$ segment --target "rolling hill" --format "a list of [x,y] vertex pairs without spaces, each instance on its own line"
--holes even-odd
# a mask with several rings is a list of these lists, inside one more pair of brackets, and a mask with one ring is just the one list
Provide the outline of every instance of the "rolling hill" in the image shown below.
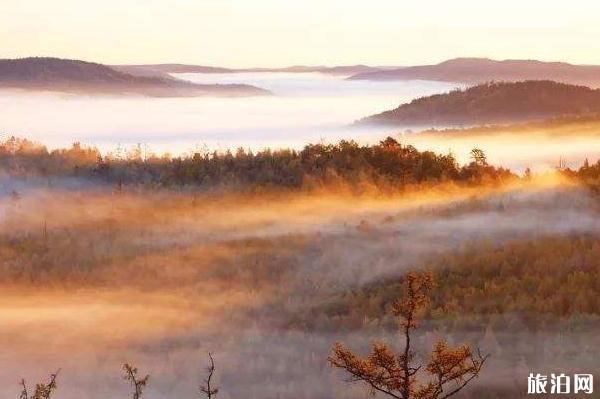
[[571,85],[549,81],[524,81],[514,82],[485,83],[463,90],[455,90],[448,93],[423,97],[401,105],[397,108],[364,118],[355,123],[362,125],[423,126],[434,126],[449,125],[453,126],[519,122],[574,115],[584,115],[600,111],[600,89],[591,89],[587,87]]
[[564,83],[584,85],[592,87],[600,87],[600,66],[592,65],[575,65],[562,62],[545,62],[533,60],[507,60],[499,61],[483,58],[456,58],[433,65],[413,66],[393,69],[379,70],[355,74],[347,79],[358,80],[428,80],[457,82],[473,84],[494,81],[550,80]]
[[253,86],[240,84],[232,85],[200,85],[172,78],[167,76],[139,75],[123,72],[101,64],[82,61],[45,57],[33,57],[18,59],[0,59],[0,89],[17,89],[51,91],[87,94],[98,94],[143,95],[161,97],[203,96],[207,95],[228,96],[245,96],[270,94],[268,91]]

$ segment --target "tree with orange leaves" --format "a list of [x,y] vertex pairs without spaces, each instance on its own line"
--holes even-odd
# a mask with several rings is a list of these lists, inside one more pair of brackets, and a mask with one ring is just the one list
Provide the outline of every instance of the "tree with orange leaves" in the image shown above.
[[[328,359],[332,366],[345,370],[350,376],[349,382],[363,382],[373,393],[380,392],[397,399],[445,399],[457,393],[479,375],[488,356],[482,356],[478,349],[475,354],[468,344],[452,347],[442,340],[436,343],[426,365],[414,365],[414,354],[411,348],[411,332],[416,328],[419,314],[429,303],[428,295],[433,285],[433,277],[427,273],[410,273],[406,276],[404,296],[393,304],[393,312],[400,320],[400,327],[405,340],[404,352],[397,354],[385,343],[374,343],[370,354],[364,358],[357,355],[340,343],[335,344]],[[430,375],[426,380],[420,376],[425,372]]]

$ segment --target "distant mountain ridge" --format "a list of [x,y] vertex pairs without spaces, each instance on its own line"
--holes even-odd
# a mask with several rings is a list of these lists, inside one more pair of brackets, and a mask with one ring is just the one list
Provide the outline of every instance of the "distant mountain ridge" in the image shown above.
[[162,76],[167,77],[172,73],[229,73],[233,71],[228,68],[205,66],[196,65],[176,64],[141,64],[137,65],[111,65],[111,68],[127,73],[145,76]]
[[547,62],[532,60],[506,60],[500,61],[484,58],[456,58],[433,65],[413,66],[394,69],[380,70],[355,74],[347,79],[356,80],[430,80],[456,82],[473,84],[494,81],[550,80],[564,83],[584,85],[594,87],[600,87],[600,66],[594,65],[577,65],[561,62]]
[[464,57],[452,59],[433,65],[424,65],[400,67],[386,66],[371,66],[362,64],[341,66],[304,66],[300,65],[278,68],[230,68],[184,64],[114,65],[115,69],[129,73],[159,76],[168,76],[173,73],[230,73],[253,72],[272,72],[307,73],[314,72],[339,76],[345,76],[350,80],[372,80],[376,81],[395,80],[429,80],[473,84],[496,81],[551,80],[564,83],[582,85],[593,87],[600,87],[600,65],[578,65],[561,62],[548,62],[533,60],[494,60],[487,58]]
[[383,70],[379,67],[373,67],[361,64],[357,65],[333,66],[334,67],[322,66],[304,66],[300,65],[278,68],[229,68],[208,66],[187,64],[143,64],[139,65],[115,65],[111,67],[122,71],[136,74],[141,73],[160,75],[175,73],[232,73],[255,72],[279,72],[302,73],[310,73],[315,72],[333,75],[343,75],[347,76],[362,73]]
[[0,88],[13,88],[31,90],[44,90],[64,92],[95,94],[137,94],[164,97],[197,96],[210,95],[235,96],[258,95],[270,94],[268,91],[249,85],[202,85],[180,80],[167,76],[136,75],[117,70],[102,64],[76,60],[63,59],[48,57],[31,57],[18,59],[0,59]]
[[473,125],[520,122],[573,115],[583,115],[600,112],[600,90],[550,81],[524,81],[520,82],[497,82],[481,84],[464,90],[455,90],[448,93],[423,97],[401,105],[397,108],[364,118],[355,123],[362,125],[412,126]]

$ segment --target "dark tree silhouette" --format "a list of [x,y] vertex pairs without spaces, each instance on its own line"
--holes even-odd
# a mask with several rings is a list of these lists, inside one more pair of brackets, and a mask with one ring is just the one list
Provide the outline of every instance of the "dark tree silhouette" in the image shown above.
[[138,376],[138,369],[126,363],[122,366],[125,373],[124,379],[131,382],[133,390],[132,395],[132,399],[140,399],[142,396],[143,390],[147,383],[149,379],[149,375],[144,376],[146,377],[140,378]]
[[445,399],[457,393],[478,376],[488,356],[482,356],[478,349],[474,355],[470,346],[464,345],[452,348],[443,340],[436,343],[424,369],[430,376],[425,382],[420,376],[423,365],[414,365],[414,353],[411,348],[411,333],[417,326],[418,315],[429,302],[428,294],[433,284],[432,275],[425,273],[410,273],[406,276],[404,296],[393,304],[393,312],[400,320],[400,327],[405,340],[404,350],[397,355],[386,343],[374,343],[370,354],[364,358],[357,355],[340,343],[336,343],[328,360],[332,366],[345,370],[350,376],[349,382],[361,382],[368,386],[373,393],[380,392],[397,399]]
[[204,384],[199,387],[201,393],[209,399],[211,399],[216,396],[219,391],[219,388],[212,385],[212,378],[215,371],[215,367],[214,360],[211,353],[209,351],[208,355],[210,363],[207,369],[208,375],[206,379],[204,380]]
[[19,396],[19,399],[28,399],[29,396],[25,381],[24,379],[21,379],[20,384],[22,386],[22,390]]

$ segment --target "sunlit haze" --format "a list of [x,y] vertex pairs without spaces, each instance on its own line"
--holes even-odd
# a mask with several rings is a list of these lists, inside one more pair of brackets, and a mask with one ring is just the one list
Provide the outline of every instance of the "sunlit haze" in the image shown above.
[[452,1],[436,0],[413,1],[377,0],[366,2],[341,1],[209,0],[115,0],[93,1],[65,0],[3,0],[0,4],[0,57],[6,58],[42,55],[82,59],[106,63],[148,63],[175,62],[227,66],[281,66],[297,64],[346,64],[399,65],[431,63],[458,56],[484,56],[494,58],[519,58],[568,61],[575,63],[600,63],[600,27],[596,18],[600,13],[600,3],[590,0],[575,0],[568,3],[510,0],[499,2],[463,0]]
[[519,399],[554,396],[553,379],[572,377],[573,397],[600,398],[600,35],[600,1],[482,0],[0,0],[0,398],[41,399],[367,399]]

